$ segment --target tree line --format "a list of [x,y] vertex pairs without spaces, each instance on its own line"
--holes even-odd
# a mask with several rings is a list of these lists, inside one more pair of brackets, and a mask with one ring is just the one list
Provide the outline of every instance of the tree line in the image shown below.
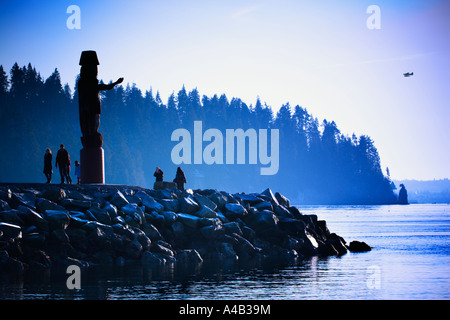
[[[154,181],[153,175],[156,165],[164,171],[164,180],[171,181],[175,176],[177,165],[172,162],[171,151],[177,142],[171,141],[171,133],[178,128],[184,128],[192,132],[195,121],[202,121],[204,130],[215,128],[223,132],[227,129],[279,129],[279,170],[276,175],[266,176],[260,174],[260,165],[248,164],[220,165],[197,164],[181,165],[186,175],[188,188],[217,189],[232,192],[259,192],[268,187],[286,195],[298,204],[360,204],[393,203],[397,199],[391,188],[389,177],[384,176],[380,166],[380,157],[372,139],[368,135],[350,136],[342,134],[334,121],[325,120],[321,122],[302,106],[284,103],[275,114],[270,106],[262,103],[258,96],[254,105],[246,103],[239,98],[229,98],[224,94],[211,96],[201,95],[196,87],[189,91],[183,86],[177,93],[173,92],[164,103],[159,93],[150,89],[143,92],[133,83],[102,92],[102,111],[100,129],[104,139],[106,183],[136,185],[151,188]],[[15,62],[8,75],[0,65],[0,126],[2,153],[0,160],[0,182],[43,182],[45,177],[42,173],[44,151],[48,147],[55,152],[63,142],[70,153],[72,161],[79,160],[79,152],[82,147],[78,113],[78,92],[76,81],[73,94],[68,84],[62,85],[60,75],[57,69],[45,80],[31,63],[21,67]]]

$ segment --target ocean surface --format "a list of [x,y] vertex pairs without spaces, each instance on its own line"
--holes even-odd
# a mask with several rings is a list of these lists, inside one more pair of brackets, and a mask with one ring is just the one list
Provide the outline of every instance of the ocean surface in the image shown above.
[[249,300],[260,299],[295,300],[299,299],[370,300],[450,299],[450,204],[413,204],[405,206],[396,205],[382,206],[298,206],[303,213],[317,214],[320,220],[326,220],[329,230],[343,237],[348,243],[353,240],[363,241],[373,247],[372,252],[348,253],[340,257],[310,258],[286,265],[276,261],[257,261],[245,264],[241,263],[222,264],[204,263],[198,267],[153,269],[135,266],[96,268],[81,274],[81,289],[69,290],[66,285],[67,274],[38,275],[28,274],[22,278],[0,277],[0,299],[108,299],[113,300],[136,299],[194,300],[215,299]]

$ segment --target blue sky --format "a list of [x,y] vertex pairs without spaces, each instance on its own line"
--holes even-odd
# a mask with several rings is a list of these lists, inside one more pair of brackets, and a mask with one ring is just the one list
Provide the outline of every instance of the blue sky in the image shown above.
[[[42,1],[2,1],[0,5],[0,63],[8,71],[16,61],[21,65],[32,63],[45,79],[58,67],[63,81],[73,87],[79,68],[78,63],[81,50],[97,50],[100,62],[99,77],[107,82],[123,76],[126,83],[135,83],[143,92],[151,87],[166,101],[170,94],[185,85],[187,90],[197,88],[202,95],[226,94],[229,98],[238,97],[248,104],[254,104],[258,96],[276,111],[284,103],[302,106],[319,119],[334,120],[343,134],[367,134],[373,138],[380,154],[383,168],[388,166],[394,179],[437,179],[450,177],[450,132],[448,128],[450,92],[450,42],[448,38],[450,31],[450,1],[381,1],[377,0],[327,1],[246,1],[199,1]],[[68,5],[79,5],[81,12],[81,30],[69,30],[66,25]],[[373,3],[381,9],[381,30],[369,30],[365,21],[371,16],[365,11]],[[414,77],[404,78],[401,74],[410,71],[414,72]]]

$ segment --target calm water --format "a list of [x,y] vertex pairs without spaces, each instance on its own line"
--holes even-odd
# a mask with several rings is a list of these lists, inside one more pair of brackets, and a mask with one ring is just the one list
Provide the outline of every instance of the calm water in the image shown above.
[[339,234],[348,242],[355,240],[364,241],[373,247],[373,251],[362,253],[348,253],[342,257],[314,258],[301,261],[293,265],[282,265],[272,262],[255,262],[251,265],[212,265],[205,263],[198,268],[167,268],[163,270],[155,270],[134,266],[96,270],[82,274],[82,286],[80,290],[71,291],[66,288],[66,275],[29,275],[22,279],[0,278],[0,299],[203,299],[403,299],[450,299],[450,205],[415,205],[405,206],[299,206],[304,213],[314,213],[327,222],[330,231]]

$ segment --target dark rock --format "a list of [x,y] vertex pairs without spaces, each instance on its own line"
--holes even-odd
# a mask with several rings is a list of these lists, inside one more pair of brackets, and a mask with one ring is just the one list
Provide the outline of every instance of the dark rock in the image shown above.
[[356,241],[351,241],[348,247],[348,250],[352,252],[360,252],[371,251],[371,247],[364,242]]
[[135,233],[133,229],[128,225],[117,224],[113,224],[112,227],[115,233],[122,235],[130,239],[132,239],[135,237]]
[[275,205],[273,206],[274,210],[274,213],[279,217],[295,218],[294,217],[294,216],[287,208],[282,205]]
[[108,202],[103,206],[103,210],[106,210],[111,218],[112,219],[118,216],[118,212],[117,207],[112,204]]
[[289,213],[293,214],[294,218],[298,219],[302,219],[301,218],[303,215],[297,207],[291,206],[286,208],[291,212]]
[[264,200],[260,198],[255,195],[251,194],[234,194],[234,197],[239,199],[243,202],[252,206],[264,201]]
[[203,262],[203,260],[199,253],[194,249],[187,249],[183,250],[177,251],[177,262],[185,264],[198,264]]
[[192,214],[201,218],[217,218],[218,216],[216,212],[212,210],[208,207],[204,205],[202,205],[199,210]]
[[0,250],[0,270],[5,271],[9,273],[22,274],[23,270],[24,272],[24,267],[21,261],[11,258],[6,250]]
[[281,230],[285,231],[287,235],[296,236],[301,236],[303,235],[305,231],[305,227],[306,227],[304,222],[300,220],[289,218],[283,216],[279,216],[278,219],[279,220],[278,224]]
[[279,205],[279,203],[275,196],[270,188],[269,188],[265,190],[260,194],[268,197],[269,197],[271,203],[273,203],[275,205]]
[[153,252],[162,254],[169,257],[174,257],[174,252],[169,244],[161,240],[159,240],[155,242],[152,242],[151,247],[151,251]]
[[120,209],[121,208],[129,203],[128,201],[122,193],[118,190],[115,191],[109,195],[109,202],[116,206],[116,207]]
[[215,203],[207,197],[203,195],[199,194],[195,194],[194,196],[194,200],[201,206],[205,206],[212,210],[212,211],[216,211],[217,207],[216,203]]
[[18,210],[14,209],[6,211],[4,211],[0,212],[0,221],[17,225],[22,226],[25,224],[25,223],[22,218],[21,219],[17,213],[21,214],[20,213]]
[[198,228],[201,220],[202,219],[198,217],[193,215],[183,213],[179,213],[178,216],[178,221],[180,221],[184,225],[191,228]]
[[307,256],[312,256],[317,254],[319,250],[319,245],[318,241],[308,232],[306,230],[303,239],[303,243],[299,251],[302,255]]
[[86,224],[89,220],[87,220],[83,212],[70,212],[70,226],[79,227],[80,227]]
[[286,197],[278,192],[276,192],[275,195],[275,197],[280,205],[287,207],[287,208],[290,207],[290,200]]
[[238,243],[234,248],[237,254],[240,258],[244,258],[252,257],[256,255],[260,252],[255,246],[246,239],[243,237],[235,233],[235,234],[231,235],[238,241]]
[[27,232],[22,235],[23,242],[26,247],[30,246],[31,247],[35,247],[40,248],[45,244],[46,238],[45,234],[42,232],[35,231],[37,232]]
[[[40,213],[45,213],[45,211],[49,210],[53,210],[62,211],[67,210],[62,206],[61,206],[56,203],[46,199],[42,198],[38,198],[36,201],[36,207],[31,209],[36,210]],[[31,208],[32,207],[28,206],[26,207],[30,207]]]
[[64,229],[68,226],[70,221],[70,217],[66,210],[46,210],[45,213],[45,217],[48,223],[49,227],[50,230],[59,229]]
[[224,223],[223,226],[224,230],[227,235],[230,235],[234,233],[239,235],[243,237],[243,233],[239,225],[239,223],[235,222]]
[[145,208],[145,211],[148,212],[157,211],[155,212],[162,213],[160,212],[164,211],[164,206],[158,202],[153,198],[147,195],[146,197],[140,198],[142,199],[142,203]]
[[34,210],[36,210],[36,196],[32,193],[12,193],[11,195],[11,199],[9,203],[12,209],[13,208],[14,209],[21,205],[28,207]]
[[[179,212],[179,201],[176,199],[161,199],[157,201],[164,206],[164,210],[167,211],[175,212],[175,213]],[[162,190],[157,190],[160,191]]]
[[8,204],[11,201],[12,197],[12,193],[11,189],[7,188],[5,189],[0,190],[0,199],[7,202]]
[[162,254],[146,251],[142,253],[142,255],[141,260],[144,265],[159,267],[165,265],[167,261],[167,259]]
[[264,201],[260,203],[259,203],[254,206],[255,209],[259,211],[267,210],[272,211],[273,209],[272,204],[268,201]]
[[150,250],[151,245],[151,241],[150,239],[142,230],[135,228],[133,230],[135,234],[136,240],[138,240],[140,244],[141,244],[144,251],[149,250]]
[[11,209],[11,208],[8,202],[4,200],[0,199],[0,211],[6,211]]
[[211,201],[215,203],[219,210],[223,210],[224,207],[227,203],[227,199],[224,195],[219,192],[215,192],[208,196],[208,197]]
[[169,224],[169,225],[173,223],[177,220],[178,216],[176,213],[169,211],[164,211],[160,214],[164,217],[165,221],[165,223]]
[[278,223],[279,219],[273,214],[273,212],[266,210],[259,212],[249,215],[245,217],[245,221],[249,227],[256,231],[256,233],[260,232],[264,232],[268,229],[272,229],[276,227]]
[[193,214],[200,209],[200,207],[193,197],[189,195],[189,196],[178,199],[179,205],[179,212],[183,213],[192,214]]
[[95,207],[91,207],[90,209],[86,211],[86,214],[91,215],[95,218],[94,221],[97,221],[103,224],[110,225],[112,222],[111,218],[106,210]]
[[58,203],[62,200],[66,198],[66,192],[62,189],[47,189],[40,193],[40,197],[44,198],[53,202]]
[[226,211],[225,214],[226,217],[231,220],[234,220],[238,218],[242,218],[243,216],[247,215],[247,211],[242,205],[234,203],[227,203],[225,206]]
[[47,220],[44,219],[41,214],[38,213],[32,209],[29,208],[24,206],[20,206],[16,209],[18,210],[18,214],[22,219],[24,221],[29,225],[32,225],[44,231],[49,231],[48,224]]
[[78,200],[66,198],[62,200],[61,200],[59,204],[68,210],[85,210],[90,208],[91,206],[91,202],[87,200]]
[[2,239],[10,239],[21,238],[22,236],[21,227],[17,225],[12,224],[3,222],[0,222],[0,232],[2,235]]
[[125,250],[125,254],[129,257],[133,259],[138,259],[140,258],[143,251],[143,248],[141,243],[137,240],[132,240],[128,245]]
[[50,232],[50,239],[53,240],[59,244],[63,244],[71,242],[70,241],[68,236],[64,229],[55,229]]
[[151,241],[155,241],[163,239],[162,235],[156,227],[149,223],[146,223],[141,226],[141,229]]
[[207,226],[200,228],[200,230],[201,234],[209,241],[214,241],[218,240],[222,238],[224,234],[224,230],[222,226],[223,225],[209,225],[211,226]]

